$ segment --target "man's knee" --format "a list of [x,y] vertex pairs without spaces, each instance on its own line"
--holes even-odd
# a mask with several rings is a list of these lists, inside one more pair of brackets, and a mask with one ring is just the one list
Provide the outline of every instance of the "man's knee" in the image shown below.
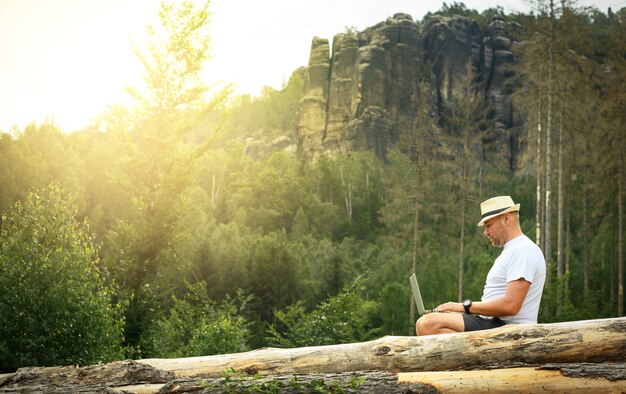
[[436,323],[432,320],[434,320],[430,314],[426,314],[419,318],[416,323],[416,334],[419,336],[426,335],[430,335],[435,333]]
[[434,313],[423,315],[416,323],[416,333],[418,336],[427,335],[431,335],[447,333],[460,332],[464,331],[463,317],[459,314],[451,313]]

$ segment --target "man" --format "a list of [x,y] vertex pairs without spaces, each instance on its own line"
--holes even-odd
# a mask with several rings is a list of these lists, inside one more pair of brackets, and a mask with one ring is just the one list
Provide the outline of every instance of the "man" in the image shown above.
[[536,323],[546,275],[546,266],[544,257],[539,247],[522,232],[519,222],[519,212],[520,204],[515,204],[510,196],[499,196],[487,200],[481,203],[481,219],[477,226],[484,226],[484,234],[495,247],[503,247],[502,253],[495,261],[487,276],[481,301],[473,302],[467,299],[462,303],[449,302],[438,306],[434,311],[447,313],[432,313],[423,315],[416,323],[416,335],[428,335],[489,329],[499,327],[508,323]]

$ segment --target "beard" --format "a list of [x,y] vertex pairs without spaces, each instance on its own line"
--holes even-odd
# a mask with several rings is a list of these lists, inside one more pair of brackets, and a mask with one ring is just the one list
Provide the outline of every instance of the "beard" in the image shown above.
[[503,247],[503,244],[499,239],[495,238],[489,237],[490,243],[491,241],[492,246],[497,247]]

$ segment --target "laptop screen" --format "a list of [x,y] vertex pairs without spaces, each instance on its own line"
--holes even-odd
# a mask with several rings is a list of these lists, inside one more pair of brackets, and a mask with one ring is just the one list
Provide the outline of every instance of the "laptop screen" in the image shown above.
[[416,276],[415,274],[412,274],[410,278],[411,287],[416,304],[418,311],[420,315],[424,315],[425,309],[419,288]]

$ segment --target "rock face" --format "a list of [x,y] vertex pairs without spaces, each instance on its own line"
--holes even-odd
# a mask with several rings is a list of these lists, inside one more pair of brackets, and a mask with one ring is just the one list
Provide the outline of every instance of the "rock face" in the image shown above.
[[475,21],[464,17],[433,17],[419,27],[408,14],[396,14],[391,18],[361,32],[336,34],[331,49],[328,40],[317,37],[313,39],[307,72],[306,93],[300,102],[297,124],[298,149],[310,158],[323,151],[337,151],[343,153],[360,150],[373,150],[381,157],[393,145],[407,152],[408,147],[403,145],[404,138],[416,133],[416,119],[419,113],[426,113],[432,126],[427,132],[433,136],[440,133],[446,107],[452,97],[462,98],[467,84],[467,63],[471,64],[475,77],[475,85],[491,106],[490,117],[495,130],[483,140],[483,155],[489,160],[514,167],[517,145],[514,133],[514,112],[510,99],[511,90],[505,79],[511,75],[510,66],[514,60],[510,32],[517,27],[498,19],[492,20],[483,33]]

